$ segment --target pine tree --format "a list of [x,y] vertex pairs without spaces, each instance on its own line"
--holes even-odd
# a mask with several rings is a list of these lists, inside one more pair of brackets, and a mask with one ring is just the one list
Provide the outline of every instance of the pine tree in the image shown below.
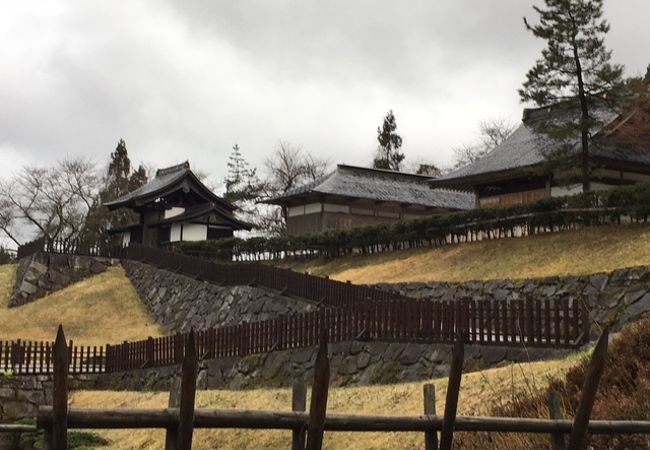
[[532,101],[541,106],[562,101],[573,101],[579,106],[580,114],[577,122],[567,118],[564,122],[546,127],[543,131],[557,140],[580,137],[580,168],[583,190],[590,191],[590,134],[594,127],[598,125],[598,120],[593,113],[594,105],[605,98],[611,103],[615,101],[623,85],[623,66],[610,63],[612,53],[604,46],[604,36],[609,30],[609,24],[603,17],[603,0],[544,0],[545,8],[534,7],[540,18],[539,24],[531,26],[524,17],[525,27],[537,37],[546,41],[547,46],[542,52],[542,56],[528,73],[527,78],[519,92],[522,101]]
[[399,149],[402,145],[402,138],[396,132],[397,126],[395,117],[391,109],[384,119],[382,126],[377,128],[377,139],[379,143],[379,147],[377,150],[377,155],[373,162],[373,168],[384,169],[399,171],[401,162],[405,159],[404,154],[399,152]]

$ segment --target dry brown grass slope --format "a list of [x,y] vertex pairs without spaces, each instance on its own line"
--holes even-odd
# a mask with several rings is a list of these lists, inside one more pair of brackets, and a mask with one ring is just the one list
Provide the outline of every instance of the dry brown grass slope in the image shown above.
[[386,253],[369,256],[351,257],[295,263],[291,265],[295,270],[308,271],[317,275],[329,275],[335,279],[361,284],[434,281],[464,281],[508,278],[513,279],[536,277],[578,275],[610,271],[619,268],[650,264],[650,226],[646,225],[596,227],[575,231],[519,238],[514,238],[463,244],[434,249],[423,249]]
[[53,340],[59,323],[63,324],[66,336],[81,345],[101,345],[129,340],[143,339],[149,336],[160,336],[163,332],[152,320],[121,267],[111,267],[104,273],[94,276],[35,301],[19,307],[9,308],[8,303],[15,282],[16,265],[0,266],[0,340],[24,339],[33,340]]
[[[577,355],[564,360],[515,365],[471,373],[463,376],[459,407],[460,414],[475,415],[487,414],[494,404],[504,403],[516,396],[546,388],[551,377],[560,377],[572,366],[581,355]],[[327,411],[341,413],[396,415],[422,415],[422,382],[395,385],[337,388],[331,388]],[[197,450],[219,449],[223,450],[246,449],[285,449],[290,447],[290,433],[282,431],[252,430],[195,430],[193,447]],[[289,410],[291,403],[291,389],[260,389],[243,391],[198,391],[196,405],[200,408],[271,410]],[[423,435],[419,433],[326,433],[324,449],[334,449],[367,450],[372,449],[423,449]],[[157,393],[87,391],[72,393],[71,405],[76,407],[135,408],[160,408],[166,406],[168,394]],[[113,442],[107,449],[115,450],[156,449],[163,448],[164,432],[160,430],[101,430],[97,432]],[[436,379],[437,411],[443,411],[447,379]]]

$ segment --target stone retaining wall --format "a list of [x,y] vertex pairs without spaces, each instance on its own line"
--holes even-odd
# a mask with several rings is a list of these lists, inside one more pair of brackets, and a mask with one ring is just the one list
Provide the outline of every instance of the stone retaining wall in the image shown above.
[[141,299],[148,308],[155,322],[170,332],[187,332],[193,327],[196,331],[210,328],[269,319],[281,315],[305,312],[317,309],[314,305],[306,300],[284,296],[266,289],[249,286],[220,286],[135,261],[123,261],[122,264],[127,275],[136,289]]
[[[372,342],[359,342],[334,343],[329,346],[331,373],[331,385],[340,386],[388,384],[431,379],[448,375],[452,346],[444,344],[436,345]],[[197,384],[200,389],[248,389],[264,387],[289,387],[297,378],[311,383],[317,347],[250,355],[242,358],[228,358],[201,362]],[[467,346],[465,352],[465,372],[498,366],[508,361],[525,361],[558,358],[569,354],[571,350],[554,350],[546,349]],[[97,376],[95,388],[102,389],[168,391],[174,377],[180,374],[180,366],[145,369]]]
[[18,267],[15,287],[9,303],[11,307],[23,305],[39,298],[47,294],[61,289],[90,276],[104,272],[109,267],[118,261],[105,258],[42,253],[37,253],[21,260]]
[[[650,266],[642,266],[633,268],[619,269],[609,273],[601,273],[585,276],[540,278],[536,279],[474,281],[457,283],[445,282],[415,283],[402,283],[391,285],[374,285],[376,287],[416,298],[424,298],[434,300],[455,300],[460,298],[506,300],[515,300],[529,296],[540,299],[557,298],[566,298],[573,300],[582,297],[590,308],[592,319],[601,324],[610,323],[616,331],[627,323],[638,319],[650,310]],[[598,331],[593,326],[592,331]]]
[[0,422],[12,422],[27,418],[35,418],[39,406],[52,403],[52,383],[51,376],[4,376],[0,375]]

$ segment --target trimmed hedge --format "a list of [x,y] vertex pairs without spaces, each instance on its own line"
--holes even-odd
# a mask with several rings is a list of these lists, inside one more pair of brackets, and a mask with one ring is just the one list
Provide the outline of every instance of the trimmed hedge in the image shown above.
[[500,208],[481,209],[437,215],[421,219],[409,220],[344,230],[329,230],[321,233],[296,236],[257,237],[246,239],[235,238],[194,242],[183,242],[175,245],[175,249],[186,254],[220,260],[256,260],[279,259],[287,257],[314,257],[318,256],[335,257],[351,254],[367,254],[401,249],[440,246],[456,243],[523,235],[530,235],[610,223],[620,223],[622,218],[627,217],[634,222],[647,222],[650,212],[650,184],[640,184],[603,191],[595,191],[569,196],[544,199],[534,203]]

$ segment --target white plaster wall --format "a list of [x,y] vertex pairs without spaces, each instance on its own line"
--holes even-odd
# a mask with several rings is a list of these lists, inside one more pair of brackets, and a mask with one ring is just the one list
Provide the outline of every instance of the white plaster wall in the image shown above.
[[177,216],[181,214],[185,211],[185,208],[181,207],[172,207],[169,209],[165,210],[164,215],[164,219]]
[[570,184],[572,185],[561,186],[557,186],[551,187],[551,197],[559,197],[563,196],[574,195],[583,192],[582,188],[582,184]]
[[289,207],[287,210],[287,216],[290,217],[298,216],[306,214],[305,213],[305,209],[304,205],[300,205],[300,206]]
[[325,205],[324,203],[324,211],[329,212],[345,213],[349,213],[351,208],[347,205],[343,205],[333,204],[326,203]]
[[305,214],[307,214],[320,213],[322,209],[322,204],[320,203],[311,203],[313,204],[309,204],[305,205]]
[[183,241],[201,241],[207,239],[207,225],[203,224],[187,224],[187,223],[183,225]]
[[126,231],[121,234],[122,247],[126,247],[129,245],[130,241],[131,234],[130,231]]
[[180,241],[181,237],[181,225],[179,224],[172,224],[170,232],[170,242],[176,242]]

